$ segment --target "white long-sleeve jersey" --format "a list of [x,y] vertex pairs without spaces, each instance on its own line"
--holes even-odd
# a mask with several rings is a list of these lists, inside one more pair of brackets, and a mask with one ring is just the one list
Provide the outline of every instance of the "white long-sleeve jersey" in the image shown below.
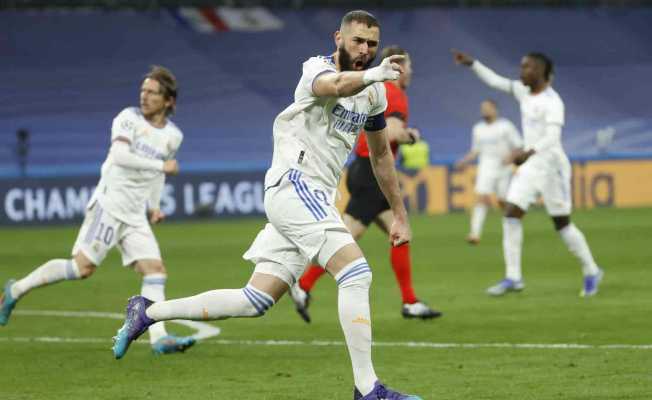
[[163,128],[155,128],[144,118],[139,109],[134,107],[125,109],[117,115],[113,121],[111,137],[112,143],[111,149],[101,169],[101,178],[88,206],[92,206],[95,201],[99,202],[103,209],[116,218],[130,225],[136,226],[147,224],[146,211],[148,201],[151,208],[158,208],[162,187],[164,182],[163,161],[174,158],[183,140],[183,134],[176,125],[169,120]]
[[511,80],[499,75],[476,60],[471,67],[474,72],[484,83],[495,89],[512,94],[519,103],[521,112],[523,137],[525,150],[535,149],[535,154],[530,157],[531,161],[545,165],[562,161],[569,162],[564,152],[561,141],[561,132],[565,122],[565,107],[561,98],[555,90],[550,86],[540,93],[532,94],[529,87],[517,80]]
[[333,57],[316,56],[309,59],[303,63],[303,73],[295,90],[294,102],[276,117],[273,128],[274,148],[272,164],[266,175],[266,186],[272,186],[285,173],[291,168],[296,169],[334,194],[345,163],[362,129],[369,126],[375,119],[382,118],[387,105],[384,84],[374,83],[353,96],[347,97],[316,97],[313,91],[313,83],[320,74],[337,72]]

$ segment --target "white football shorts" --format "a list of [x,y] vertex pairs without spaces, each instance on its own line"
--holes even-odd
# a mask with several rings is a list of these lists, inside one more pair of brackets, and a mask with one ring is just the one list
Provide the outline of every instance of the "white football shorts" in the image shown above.
[[547,213],[551,216],[565,216],[570,215],[572,208],[571,185],[571,166],[567,159],[551,164],[545,164],[536,160],[529,160],[519,167],[515,173],[510,184],[506,200],[525,211],[537,200],[538,196],[542,197]]
[[355,242],[342,220],[340,214],[333,201],[333,190],[329,191],[307,180],[300,171],[290,170],[273,186],[266,189],[264,201],[265,211],[269,221],[259,233],[250,247],[242,257],[256,264],[255,271],[276,276],[291,286],[300,277],[309,263],[314,263],[324,266],[337,251],[347,245]]
[[72,251],[73,256],[80,251],[97,266],[101,264],[111,249],[116,246],[121,253],[123,266],[129,266],[139,260],[162,260],[159,247],[150,225],[146,223],[139,226],[128,225],[118,220],[101,207],[100,202],[96,202],[88,209]]

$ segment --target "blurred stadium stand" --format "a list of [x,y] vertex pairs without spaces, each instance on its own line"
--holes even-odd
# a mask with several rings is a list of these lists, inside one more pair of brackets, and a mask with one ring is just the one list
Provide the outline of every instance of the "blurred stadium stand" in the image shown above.
[[[16,130],[27,129],[30,133],[30,171],[48,171],[55,165],[60,173],[96,173],[108,149],[111,118],[124,107],[137,104],[140,79],[150,64],[162,64],[174,70],[181,88],[176,121],[187,136],[179,157],[186,170],[261,169],[270,162],[272,148],[271,129],[274,116],[290,103],[301,69],[301,62],[312,55],[329,53],[334,49],[331,35],[345,9],[308,7],[317,3],[308,0],[271,2],[292,7],[263,9],[261,26],[237,25],[205,32],[191,21],[192,10],[161,6],[179,2],[139,1],[129,3],[149,10],[118,9],[126,3],[118,0],[90,2],[46,2],[51,5],[92,4],[116,9],[23,9],[47,3],[42,1],[3,1],[0,19],[0,176],[16,174]],[[497,99],[504,115],[520,123],[515,102],[487,88],[451,61],[450,47],[468,51],[500,73],[517,78],[520,56],[533,49],[550,54],[557,64],[554,85],[566,102],[567,116],[564,143],[569,153],[576,157],[615,156],[652,156],[652,121],[647,84],[652,66],[652,23],[652,9],[646,8],[421,8],[398,9],[372,8],[382,23],[382,44],[400,44],[412,52],[415,74],[410,92],[412,125],[419,127],[430,144],[433,161],[445,162],[464,152],[469,144],[470,128],[478,118],[479,102],[488,96]],[[437,5],[519,5],[520,1],[440,1]],[[577,1],[563,5],[624,5],[624,1]],[[541,1],[545,5],[562,5],[560,1]],[[338,5],[337,0],[318,3]]]

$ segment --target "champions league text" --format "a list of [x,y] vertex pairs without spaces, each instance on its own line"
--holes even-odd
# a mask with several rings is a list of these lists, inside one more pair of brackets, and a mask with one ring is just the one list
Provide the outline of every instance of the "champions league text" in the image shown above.
[[[234,217],[256,215],[264,215],[263,197],[264,193],[264,172],[231,174],[196,174],[182,175],[168,179],[161,197],[161,210],[171,219],[184,219],[216,216],[223,217]],[[0,192],[2,203],[0,214],[0,225],[37,224],[55,224],[79,222],[83,219],[86,206],[95,188],[97,176],[62,179],[7,180],[0,183]]]

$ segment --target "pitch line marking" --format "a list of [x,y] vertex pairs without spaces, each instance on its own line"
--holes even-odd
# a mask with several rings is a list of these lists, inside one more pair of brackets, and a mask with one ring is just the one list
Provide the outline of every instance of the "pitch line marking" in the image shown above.
[[[600,345],[569,343],[447,343],[425,342],[373,342],[374,347],[392,347],[446,349],[472,349],[495,348],[522,349],[573,350],[589,350],[593,349],[604,350],[652,350],[652,344],[604,344]],[[311,341],[291,340],[239,340],[218,339],[205,342],[205,344],[222,345],[265,346],[290,346],[335,347],[345,346],[344,341],[315,340]],[[28,316],[42,316],[72,318],[98,318],[123,319],[124,315],[119,313],[84,311],[17,310],[14,314]],[[94,337],[78,338],[41,336],[39,337],[0,337],[0,342],[6,342],[27,343],[31,342],[52,343],[78,343],[82,344],[105,343],[111,342],[111,338],[100,338]],[[221,332],[220,328],[198,321],[173,320],[166,322],[171,322],[186,326],[197,331],[193,336],[197,339],[205,339],[217,336]]]
[[[76,318],[101,318],[116,319],[120,320],[124,319],[124,314],[107,312],[81,311],[61,311],[39,310],[16,310],[13,314],[27,316],[44,316],[53,317]],[[217,336],[221,333],[221,329],[217,327],[204,322],[183,320],[170,320],[169,322],[179,324],[195,330],[196,332],[191,336],[197,340],[202,340]],[[57,338],[62,342],[70,342],[71,339],[74,343],[74,338]],[[48,341],[48,337],[42,337],[43,341]],[[100,338],[87,338],[93,341]],[[51,341],[56,342],[56,340]]]
[[[635,345],[631,344],[609,344],[601,345],[550,343],[552,344],[536,343],[447,343],[425,342],[374,342],[373,347],[398,347],[444,349],[472,349],[495,348],[522,349],[569,350],[652,350],[652,344]],[[323,340],[309,341],[287,340],[236,340],[218,339],[205,342],[203,344],[222,345],[263,346],[289,346],[328,347],[341,347],[346,345],[343,341],[327,341]],[[109,343],[111,339],[94,337],[80,338],[40,336],[42,337],[0,337],[0,342],[28,343],[32,342],[49,343],[75,343],[84,344]],[[147,344],[141,341],[136,343]]]

